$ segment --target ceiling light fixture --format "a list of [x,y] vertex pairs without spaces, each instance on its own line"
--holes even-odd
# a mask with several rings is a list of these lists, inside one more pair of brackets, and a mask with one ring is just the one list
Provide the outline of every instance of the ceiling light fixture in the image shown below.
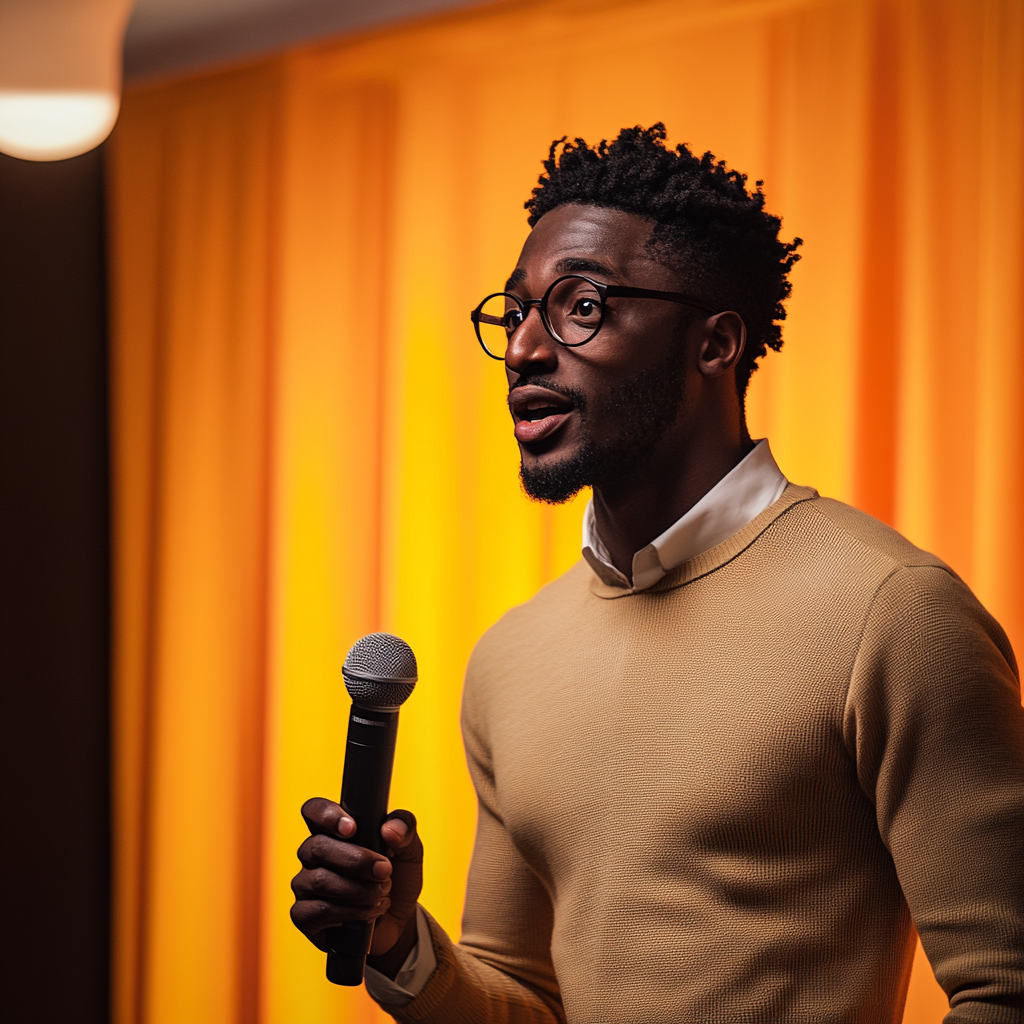
[[133,0],[0,0],[0,151],[26,160],[49,161],[73,157],[96,147],[107,137],[117,118],[120,102],[123,36]]

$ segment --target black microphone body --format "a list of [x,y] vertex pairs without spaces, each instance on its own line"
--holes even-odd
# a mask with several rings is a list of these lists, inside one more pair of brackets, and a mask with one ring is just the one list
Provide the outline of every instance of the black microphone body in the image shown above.
[[[353,698],[349,719],[340,806],[357,822],[357,831],[348,841],[378,853],[384,852],[380,829],[386,819],[398,727],[399,707],[411,693],[416,681],[416,658],[404,642],[387,634],[372,634],[357,642],[350,651],[343,670],[347,689]],[[327,929],[327,979],[335,984],[353,986],[361,984],[373,931],[373,922],[356,922]]]
[[378,853],[382,852],[380,829],[386,818],[398,727],[399,711],[386,711],[378,709],[365,709],[353,703],[349,718],[345,761],[340,803],[342,807],[357,823],[357,831],[349,841]]

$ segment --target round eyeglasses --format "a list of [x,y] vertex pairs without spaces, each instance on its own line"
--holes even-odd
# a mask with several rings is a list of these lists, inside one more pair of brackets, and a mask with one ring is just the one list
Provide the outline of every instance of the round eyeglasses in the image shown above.
[[527,317],[531,307],[537,306],[544,326],[553,340],[566,347],[578,347],[592,340],[600,330],[604,319],[607,299],[618,297],[657,299],[689,305],[713,315],[720,311],[691,296],[680,293],[605,284],[580,275],[565,275],[552,282],[541,299],[525,299],[508,292],[493,293],[485,298],[470,314],[478,340],[485,353],[493,359],[504,361],[511,338]]

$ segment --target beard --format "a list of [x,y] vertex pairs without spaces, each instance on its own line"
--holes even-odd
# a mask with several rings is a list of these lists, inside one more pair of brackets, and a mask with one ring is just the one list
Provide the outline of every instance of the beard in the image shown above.
[[623,480],[643,469],[666,431],[680,413],[686,370],[686,345],[681,343],[674,347],[666,360],[617,383],[602,403],[603,414],[620,422],[621,428],[617,437],[598,443],[589,428],[586,396],[576,390],[557,387],[540,379],[529,380],[571,397],[579,414],[582,440],[575,452],[560,462],[529,468],[521,462],[520,475],[522,486],[529,497],[542,502],[557,504],[566,502],[586,486],[598,486]]

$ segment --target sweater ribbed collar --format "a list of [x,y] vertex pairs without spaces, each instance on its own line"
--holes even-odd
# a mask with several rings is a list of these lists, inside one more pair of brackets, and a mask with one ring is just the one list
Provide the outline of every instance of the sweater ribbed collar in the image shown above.
[[595,574],[591,576],[590,591],[602,599],[614,599],[660,593],[676,589],[711,573],[728,563],[749,547],[777,520],[797,505],[818,497],[818,492],[812,488],[787,483],[781,496],[742,528],[720,543],[695,555],[673,569],[651,586],[641,589],[609,585]]

